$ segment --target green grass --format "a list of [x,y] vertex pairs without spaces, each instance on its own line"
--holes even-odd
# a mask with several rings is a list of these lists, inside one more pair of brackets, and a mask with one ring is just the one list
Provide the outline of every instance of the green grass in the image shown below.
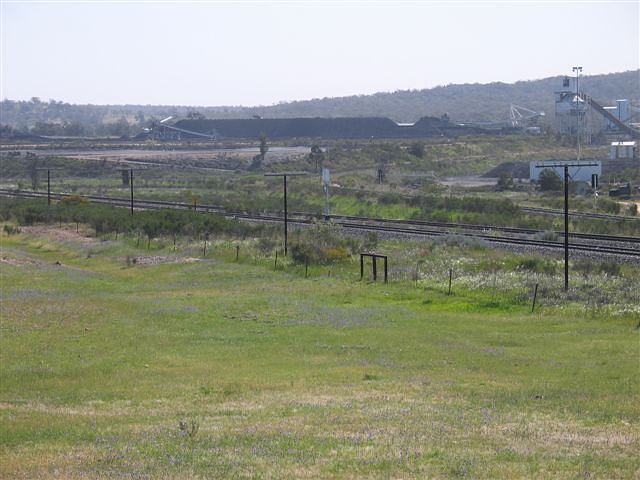
[[[0,478],[264,478],[351,478],[358,477],[429,478],[635,478],[640,467],[636,454],[640,445],[637,315],[585,315],[581,306],[547,307],[532,315],[527,304],[458,283],[452,296],[434,282],[394,281],[386,285],[357,281],[357,264],[338,265],[329,279],[325,267],[312,267],[309,280],[294,265],[274,271],[271,260],[244,256],[234,263],[232,249],[217,248],[202,262],[126,266],[125,255],[174,255],[168,249],[136,250],[133,242],[97,242],[88,246],[25,235],[8,237],[2,234],[2,276],[2,315],[0,345]],[[423,265],[425,271],[442,269],[441,259]]]

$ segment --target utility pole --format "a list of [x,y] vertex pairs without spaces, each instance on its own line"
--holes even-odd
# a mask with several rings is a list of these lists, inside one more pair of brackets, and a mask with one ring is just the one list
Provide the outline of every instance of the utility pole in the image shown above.
[[568,272],[569,254],[568,228],[569,222],[568,204],[569,178],[569,173],[568,166],[566,163],[564,166],[564,287],[565,291],[568,291],[569,283],[569,270]]
[[47,172],[47,203],[49,207],[51,204],[51,170],[61,170],[61,168],[36,168],[36,170],[46,170]]
[[564,258],[564,290],[568,292],[569,284],[569,208],[568,204],[569,198],[569,167],[592,167],[600,165],[594,162],[577,162],[575,163],[563,162],[560,163],[535,165],[535,168],[550,169],[563,168],[564,176]]
[[282,173],[265,173],[265,176],[279,176],[283,177],[283,187],[284,193],[283,197],[284,201],[284,253],[287,257],[288,249],[288,226],[287,185],[287,176],[299,176],[306,175],[306,172],[284,172]]
[[133,169],[130,169],[130,210],[132,217],[134,213],[134,184]]
[[130,213],[133,217],[134,213],[134,170],[146,170],[146,168],[141,168],[135,169],[131,167],[127,168],[120,168],[119,171],[121,171],[123,176],[123,182],[126,186],[125,180],[125,176],[128,176],[128,182],[130,189]]

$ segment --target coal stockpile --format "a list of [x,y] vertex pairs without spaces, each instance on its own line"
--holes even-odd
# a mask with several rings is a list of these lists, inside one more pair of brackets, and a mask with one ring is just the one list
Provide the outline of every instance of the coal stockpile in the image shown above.
[[262,134],[271,139],[279,139],[300,137],[305,138],[421,138],[444,136],[451,137],[463,135],[473,135],[489,133],[483,129],[451,123],[438,118],[424,117],[414,124],[398,124],[388,118],[376,117],[366,117],[346,118],[290,118],[268,119],[212,119],[182,120],[176,123],[174,127],[187,131],[210,135],[214,135],[219,138],[257,138]]

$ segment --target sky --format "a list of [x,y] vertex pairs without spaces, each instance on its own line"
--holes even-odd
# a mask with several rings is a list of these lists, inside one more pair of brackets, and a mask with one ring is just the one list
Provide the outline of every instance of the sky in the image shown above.
[[572,66],[581,65],[585,76],[639,69],[640,59],[640,1],[492,1],[321,1],[190,1],[174,2],[148,1],[21,1],[1,0],[0,97],[19,101],[36,97],[81,104],[146,104],[207,106],[230,105],[269,105],[285,101],[429,88],[441,85],[464,83],[516,82],[572,73]]

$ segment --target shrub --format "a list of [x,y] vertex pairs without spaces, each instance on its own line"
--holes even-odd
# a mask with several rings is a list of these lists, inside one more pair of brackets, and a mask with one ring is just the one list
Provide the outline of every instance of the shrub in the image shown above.
[[545,232],[540,232],[535,235],[536,239],[540,240],[549,241],[557,241],[559,237],[557,233],[553,231],[543,231]]
[[362,250],[364,241],[360,239],[348,237],[344,237],[341,233],[341,227],[329,223],[319,222],[312,227],[297,231],[297,236],[295,241],[291,245],[291,257],[295,263],[303,263],[306,261],[313,264],[328,264],[344,260],[349,258],[351,254]]
[[453,246],[469,248],[481,248],[485,246],[484,242],[480,239],[473,237],[455,234],[447,234],[436,238],[435,243],[444,244],[448,246]]
[[377,247],[379,238],[377,233],[373,232],[369,232],[365,234],[364,240],[362,245],[362,249],[367,251],[371,251],[375,249]]
[[17,227],[12,225],[6,224],[4,226],[4,230],[7,235],[19,234],[20,233],[20,229]]
[[523,270],[537,273],[541,273],[547,275],[554,275],[556,272],[556,263],[552,260],[548,260],[537,257],[525,257],[518,260],[516,264],[516,270]]
[[389,192],[385,193],[378,198],[378,203],[386,205],[395,204],[400,204],[405,202],[405,200],[400,194],[396,193]]
[[575,270],[581,273],[586,277],[590,274],[596,273],[605,274],[611,276],[620,276],[621,272],[621,268],[620,264],[612,262],[606,262],[606,261],[597,263],[591,260],[585,259],[576,261],[573,266]]
[[602,262],[599,267],[600,272],[604,273],[611,276],[619,276],[621,272],[621,268],[620,264],[612,262]]
[[60,201],[61,206],[62,206],[85,205],[90,203],[89,199],[86,198],[79,195],[70,195],[70,196],[62,198]]
[[331,248],[321,249],[321,253],[323,258],[323,263],[332,263],[350,258],[350,252],[346,248],[340,247],[335,247]]
[[273,238],[263,236],[259,238],[256,247],[261,254],[266,255],[273,251],[277,243]]
[[409,153],[414,156],[419,158],[423,158],[425,154],[425,147],[424,143],[420,142],[413,142],[410,146],[408,150]]

